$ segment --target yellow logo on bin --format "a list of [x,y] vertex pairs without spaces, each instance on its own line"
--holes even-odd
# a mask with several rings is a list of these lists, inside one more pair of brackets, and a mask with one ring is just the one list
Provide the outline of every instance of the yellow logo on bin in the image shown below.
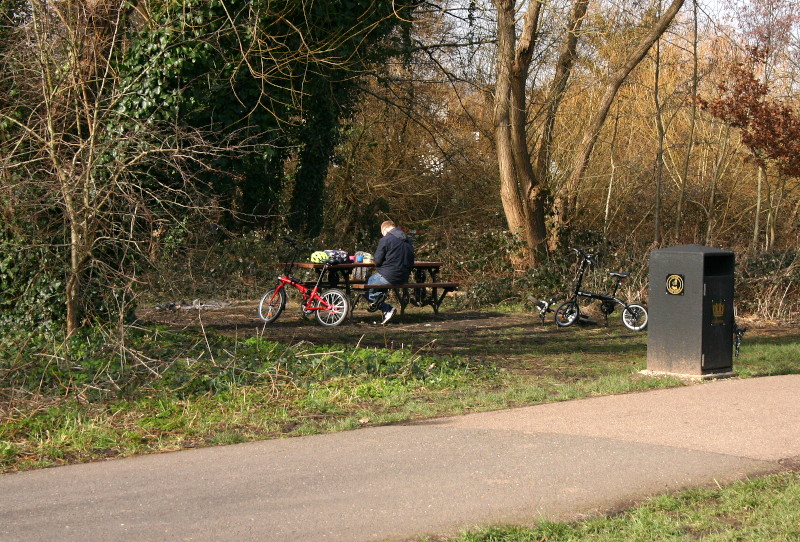
[[666,292],[671,295],[683,295],[684,289],[684,276],[680,274],[671,274],[667,276],[666,283]]
[[725,305],[724,301],[713,301],[712,304],[712,313],[715,320],[721,320],[725,313]]

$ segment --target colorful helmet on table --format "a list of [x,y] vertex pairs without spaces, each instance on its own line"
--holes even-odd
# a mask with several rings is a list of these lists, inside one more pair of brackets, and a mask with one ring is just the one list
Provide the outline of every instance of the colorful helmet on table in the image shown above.
[[311,263],[325,263],[330,259],[327,253],[323,251],[316,251],[311,254],[310,259]]

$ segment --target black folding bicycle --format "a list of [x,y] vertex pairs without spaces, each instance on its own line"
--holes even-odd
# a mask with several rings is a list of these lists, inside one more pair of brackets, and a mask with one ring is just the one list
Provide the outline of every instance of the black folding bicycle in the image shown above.
[[617,296],[617,292],[623,281],[629,277],[631,273],[621,273],[613,272],[609,275],[615,279],[613,287],[608,293],[596,293],[582,290],[582,284],[585,273],[591,267],[597,266],[596,256],[578,248],[572,248],[580,259],[571,295],[555,311],[555,321],[558,326],[563,327],[571,326],[582,317],[580,306],[578,302],[579,298],[586,298],[600,301],[600,310],[605,317],[607,326],[609,316],[617,306],[622,307],[622,323],[629,329],[633,331],[640,331],[646,329],[648,318],[647,308],[640,304],[630,304]]

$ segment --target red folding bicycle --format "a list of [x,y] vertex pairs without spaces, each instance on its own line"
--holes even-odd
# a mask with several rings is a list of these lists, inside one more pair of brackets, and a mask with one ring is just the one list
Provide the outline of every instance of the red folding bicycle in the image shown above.
[[342,323],[347,317],[350,311],[350,301],[345,292],[336,288],[320,289],[320,284],[327,273],[330,262],[325,262],[316,282],[312,285],[305,281],[292,277],[292,273],[297,255],[301,251],[310,252],[310,249],[299,247],[296,242],[291,239],[284,239],[293,249],[292,257],[285,267],[282,275],[278,277],[278,284],[261,298],[258,309],[259,316],[263,322],[268,323],[274,322],[280,315],[286,306],[287,298],[286,287],[291,286],[300,291],[302,296],[301,309],[303,316],[307,316],[313,313],[320,324],[324,326],[336,326]]

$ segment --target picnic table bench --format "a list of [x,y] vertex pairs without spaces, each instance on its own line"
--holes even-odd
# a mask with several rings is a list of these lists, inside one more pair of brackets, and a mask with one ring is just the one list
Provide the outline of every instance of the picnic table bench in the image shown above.
[[[416,261],[412,269],[409,283],[394,285],[367,285],[365,280],[353,279],[353,270],[361,268],[371,269],[375,267],[374,263],[346,263],[329,265],[327,270],[328,276],[323,278],[322,283],[329,287],[343,287],[356,306],[362,293],[369,289],[392,291],[400,305],[401,315],[409,304],[416,306],[431,306],[436,315],[448,292],[458,290],[459,284],[455,282],[445,282],[439,280],[439,271],[443,264],[440,262]],[[319,273],[324,272],[325,266],[321,264],[306,262],[295,263],[295,267],[315,270]]]

